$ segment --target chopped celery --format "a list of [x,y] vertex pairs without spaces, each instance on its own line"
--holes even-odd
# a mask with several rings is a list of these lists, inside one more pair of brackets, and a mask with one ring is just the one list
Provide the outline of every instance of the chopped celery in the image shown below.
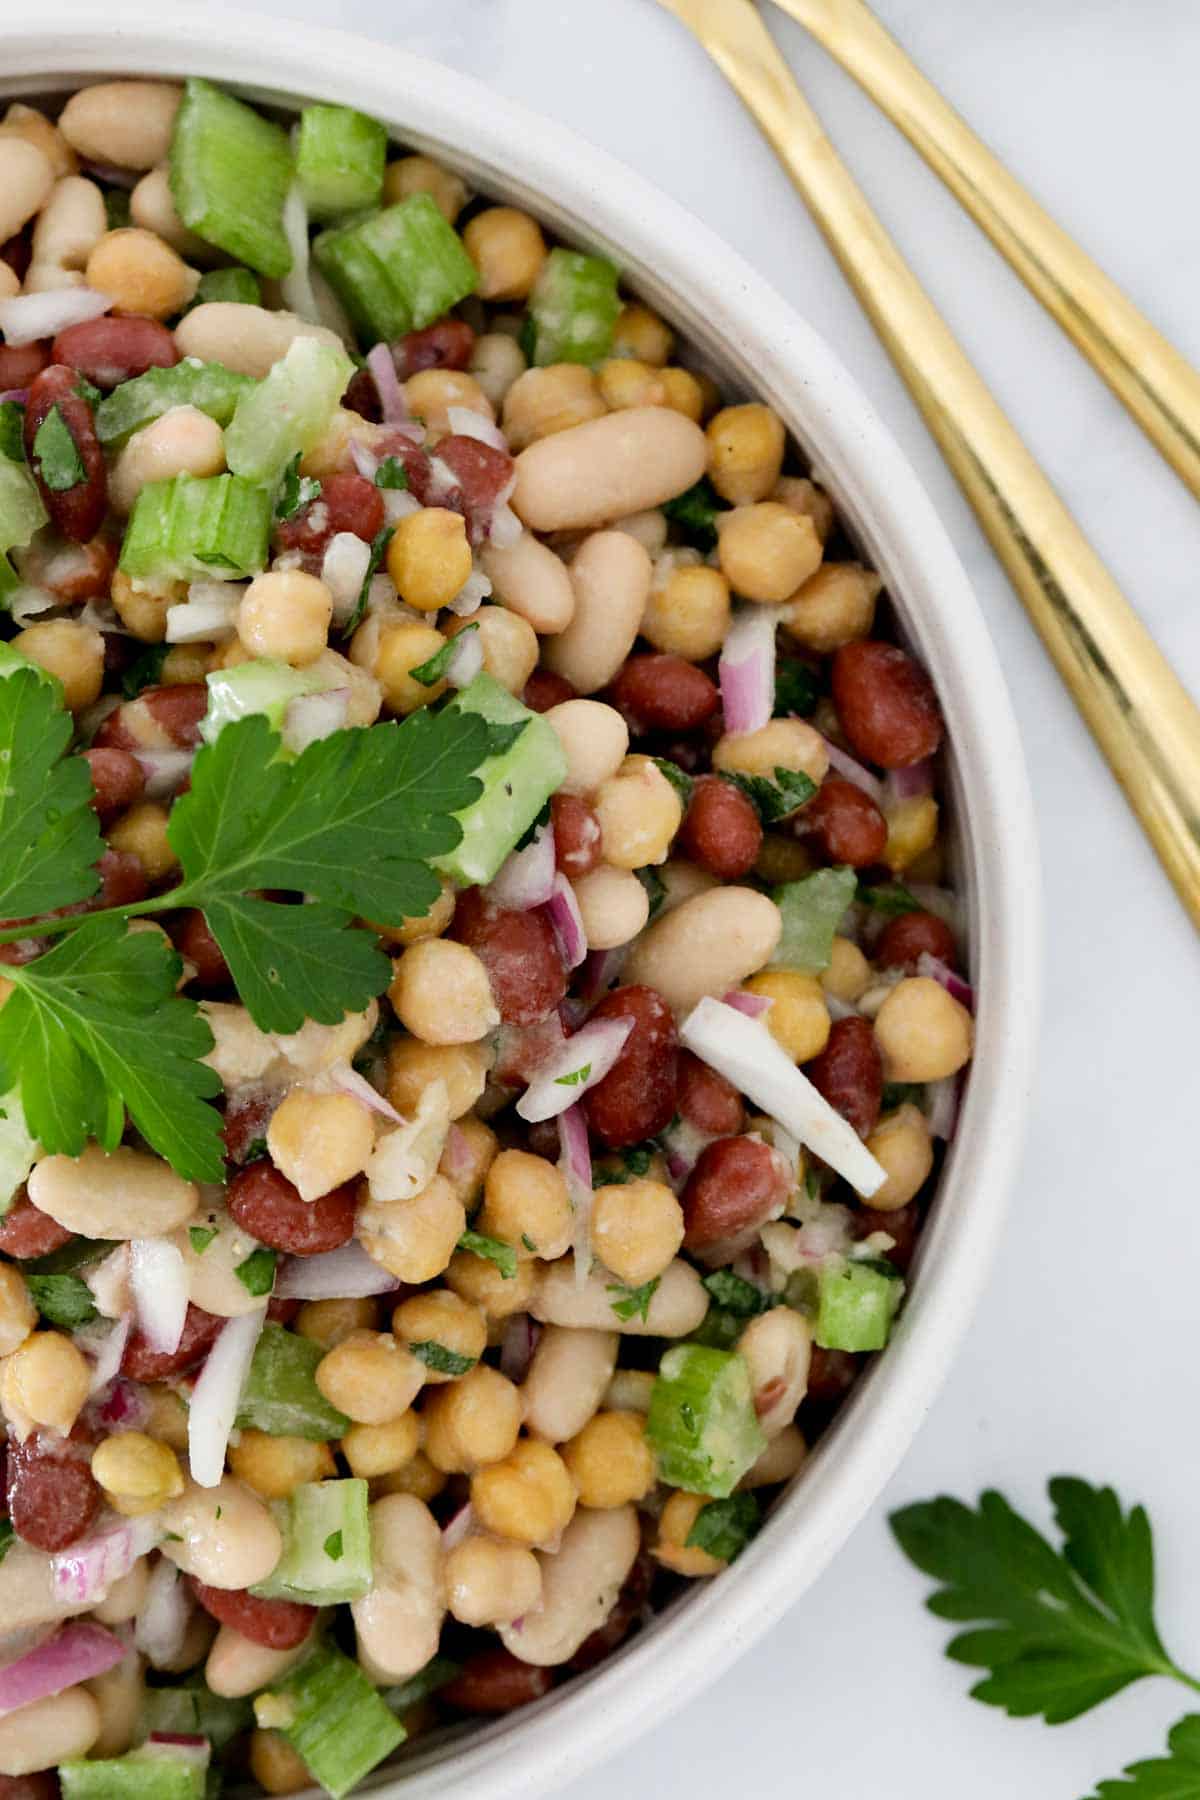
[[260,282],[254,272],[245,267],[236,266],[206,271],[201,277],[195,294],[186,311],[197,305],[211,302],[229,302],[259,305],[262,298]]
[[296,146],[296,170],[310,218],[323,221],[378,205],[382,190],[388,138],[384,126],[362,113],[343,106],[316,104],[305,107],[301,115]]
[[814,1330],[815,1341],[823,1348],[855,1352],[882,1350],[888,1342],[892,1321],[903,1297],[904,1283],[896,1271],[886,1262],[855,1262],[835,1261],[822,1268],[818,1277],[818,1304]]
[[117,1758],[67,1761],[58,1766],[62,1800],[206,1800],[207,1765],[186,1760],[179,1756],[151,1756],[136,1751]]
[[354,1601],[369,1592],[372,1578],[372,1559],[368,1512],[367,1481],[349,1477],[300,1484],[285,1501],[276,1502],[272,1508],[283,1535],[283,1550],[271,1575],[250,1590],[260,1597],[285,1599],[318,1606]]
[[119,386],[101,401],[95,412],[96,431],[102,445],[109,449],[118,448],[134,433],[173,408],[188,405],[205,413],[222,426],[228,425],[241,398],[256,385],[254,378],[231,370],[218,363],[205,363],[195,359],[188,359],[170,368],[153,367]]
[[460,240],[429,195],[420,193],[356,223],[325,231],[313,242],[314,259],[346,308],[356,328],[366,341],[393,340],[431,323],[476,289],[479,276]]
[[266,1323],[260,1336],[242,1394],[236,1422],[239,1427],[252,1427],[272,1435],[297,1436],[316,1442],[340,1438],[349,1428],[350,1420],[326,1401],[315,1384],[314,1373],[325,1351],[315,1341],[302,1337],[273,1322]]
[[738,1354],[691,1343],[676,1345],[664,1354],[651,1396],[646,1428],[647,1439],[657,1452],[660,1477],[670,1485],[717,1498],[727,1498],[764,1449],[767,1441],[756,1418],[748,1363]]
[[820,870],[800,880],[777,887],[771,892],[782,916],[782,931],[779,944],[771,960],[772,965],[816,974],[828,967],[832,953],[832,942],[843,916],[855,897],[857,882],[855,871],[847,866]]
[[405,1731],[355,1662],[332,1647],[322,1646],[275,1684],[270,1692],[292,1708],[291,1724],[280,1727],[315,1779],[335,1800],[339,1800],[406,1739]]
[[567,774],[560,740],[545,719],[533,713],[489,675],[481,674],[455,696],[449,710],[479,714],[493,726],[521,728],[508,747],[488,758],[476,772],[484,787],[480,797],[456,816],[462,828],[462,840],[454,850],[432,861],[452,879],[464,885],[488,883]]
[[27,546],[33,536],[47,521],[47,514],[32,475],[24,463],[2,458],[0,462],[0,554]]
[[287,133],[249,106],[200,79],[190,79],[176,119],[170,153],[170,186],[179,216],[190,229],[261,274],[279,278],[292,268],[292,254],[283,226],[283,204],[292,176],[292,158]]
[[213,743],[224,726],[238,719],[260,713],[266,716],[273,729],[280,731],[286,709],[292,700],[320,690],[323,684],[321,677],[268,658],[260,658],[227,670],[212,671],[206,678],[209,690],[208,706],[200,727],[201,735],[206,742]]
[[137,1732],[140,1741],[154,1733],[186,1736],[199,1735],[207,1738],[215,1751],[219,1750],[254,1722],[249,1700],[224,1698],[214,1695],[203,1682],[198,1684],[147,1689],[139,1713]]
[[126,532],[119,567],[133,579],[150,577],[172,579],[237,577],[257,573],[266,566],[271,522],[271,493],[231,473],[204,479],[182,474],[170,481],[146,484],[138,496]]
[[225,433],[226,462],[232,472],[252,482],[274,486],[293,457],[312,448],[326,428],[354,371],[354,363],[342,349],[305,336],[293,340],[285,356],[272,367],[265,378],[242,395]]
[[603,258],[556,247],[548,255],[529,299],[529,312],[533,330],[533,363],[538,366],[568,362],[591,364],[607,357],[622,304],[617,291],[619,272],[613,264]]

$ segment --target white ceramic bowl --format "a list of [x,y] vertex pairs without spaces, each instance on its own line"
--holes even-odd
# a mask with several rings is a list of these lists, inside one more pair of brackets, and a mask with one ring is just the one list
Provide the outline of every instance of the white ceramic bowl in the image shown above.
[[1030,1097],[1038,995],[1038,881],[1030,796],[1014,722],[999,666],[962,568],[912,469],[836,357],[751,269],[690,215],[616,160],[452,71],[366,40],[200,6],[120,4],[108,22],[92,6],[60,7],[52,1],[0,26],[0,97],[61,90],[107,75],[204,75],[266,101],[321,99],[351,104],[386,122],[398,139],[456,166],[484,191],[529,207],[568,239],[605,249],[622,265],[631,284],[682,331],[728,388],[767,399],[781,412],[820,474],[868,559],[883,573],[911,640],[936,681],[948,725],[959,880],[969,908],[972,977],[979,995],[977,1046],[966,1102],[922,1247],[915,1284],[892,1345],[863,1379],[761,1535],[727,1574],[695,1588],[597,1672],[488,1727],[416,1748],[400,1779],[381,1771],[366,1788],[415,1800],[524,1800],[558,1786],[617,1749],[710,1683],[794,1602],[825,1566],[890,1477],[924,1416],[960,1342],[991,1259]]

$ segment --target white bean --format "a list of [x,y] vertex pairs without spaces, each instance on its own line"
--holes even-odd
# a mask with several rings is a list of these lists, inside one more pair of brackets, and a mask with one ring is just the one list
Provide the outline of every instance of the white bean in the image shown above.
[[162,1515],[165,1530],[170,1534],[161,1549],[177,1567],[208,1585],[224,1589],[243,1589],[266,1579],[278,1561],[282,1546],[280,1531],[267,1507],[235,1478],[226,1475],[216,1487],[202,1488],[189,1480],[182,1495],[168,1504]]
[[757,1487],[774,1485],[791,1479],[802,1465],[807,1455],[807,1445],[799,1429],[793,1424],[787,1424],[771,1438],[767,1446],[738,1485],[741,1490],[749,1490]]
[[144,175],[133,190],[130,199],[130,216],[133,224],[153,232],[174,249],[187,261],[205,265],[220,260],[222,253],[186,227],[178,215],[170,188],[168,168],[161,165]]
[[376,1682],[401,1681],[416,1673],[435,1654],[446,1607],[444,1560],[439,1527],[426,1505],[410,1494],[391,1494],[375,1502],[370,1509],[374,1583],[370,1593],[350,1605],[357,1635],[359,1661],[370,1678]]
[[20,291],[21,285],[20,281],[11,265],[6,261],[0,259],[0,299],[15,297]]
[[54,184],[54,171],[50,160],[41,149],[22,138],[6,135],[0,138],[0,243],[19,232],[47,201]]
[[492,583],[494,595],[504,607],[524,618],[538,634],[560,633],[570,624],[575,608],[575,595],[567,568],[553,551],[531,534],[525,533],[510,547],[484,546],[480,558],[484,571]]
[[549,1324],[541,1334],[521,1392],[526,1426],[530,1434],[558,1444],[576,1435],[596,1412],[615,1369],[619,1340],[615,1330],[569,1329]]
[[640,1534],[636,1510],[630,1505],[599,1511],[578,1508],[556,1554],[538,1553],[543,1582],[542,1607],[516,1625],[502,1625],[498,1632],[506,1648],[521,1661],[537,1666],[557,1666],[573,1656],[587,1637],[607,1620],[637,1556],[640,1544]]
[[286,354],[292,342],[301,336],[344,349],[342,341],[334,331],[285,312],[274,312],[246,302],[203,302],[188,312],[175,328],[174,338],[182,356],[195,356],[204,361],[219,361],[235,371],[261,378]]
[[581,1286],[576,1283],[572,1259],[565,1258],[543,1267],[528,1310],[540,1322],[574,1328],[586,1327],[632,1335],[683,1337],[698,1327],[708,1308],[708,1296],[695,1269],[682,1260],[675,1260],[664,1270],[647,1309],[647,1318],[637,1314],[626,1320],[617,1320],[608,1290],[613,1278],[604,1270],[594,1270]]
[[26,294],[81,288],[86,285],[83,271],[66,269],[54,265],[33,262],[27,271],[22,290]]
[[649,509],[612,521],[612,528],[624,532],[636,538],[653,558],[665,549],[668,531],[668,522],[664,513],[657,509]]
[[253,1642],[228,1625],[221,1625],[205,1662],[204,1678],[212,1692],[223,1698],[232,1699],[242,1698],[268,1687],[301,1660],[311,1646],[313,1635],[312,1630],[299,1646],[285,1650],[272,1649]]
[[261,1298],[250,1293],[236,1271],[256,1249],[256,1242],[240,1229],[222,1205],[204,1209],[200,1217],[203,1227],[216,1233],[199,1250],[192,1244],[189,1227],[181,1227],[167,1239],[179,1250],[183,1258],[190,1300],[205,1311],[223,1318],[239,1317],[261,1306]]
[[561,792],[582,796],[593,792],[619,768],[628,750],[629,734],[624,718],[616,709],[601,702],[584,699],[571,699],[549,708],[544,716],[558,736],[567,760],[567,773],[561,785]]
[[517,457],[513,508],[528,526],[539,531],[580,529],[653,508],[691,488],[705,471],[709,446],[702,429],[683,415],[663,407],[631,407],[580,424],[533,443]]
[[196,1210],[199,1195],[196,1185],[179,1177],[166,1162],[153,1155],[122,1146],[110,1153],[91,1143],[78,1159],[53,1154],[35,1165],[28,1182],[29,1196],[37,1207],[73,1233],[96,1239],[125,1240],[162,1235],[185,1223]]
[[182,472],[203,478],[221,473],[225,466],[224,438],[220,425],[192,405],[173,407],[148,426],[134,433],[118,457],[109,478],[109,499],[117,513],[129,514],[141,490],[147,483],[170,480]]
[[710,891],[721,884],[716,877],[696,865],[681,859],[670,859],[656,869],[665,892],[658,916],[677,907],[697,894]]
[[579,693],[589,694],[605,686],[616,674],[636,639],[650,591],[654,568],[646,551],[637,540],[621,531],[597,531],[587,538],[571,562],[570,575],[576,604],[570,625],[544,645],[543,658],[547,667],[568,679]]
[[132,1746],[145,1697],[145,1682],[142,1658],[131,1648],[122,1660],[102,1675],[92,1679],[86,1685],[99,1707],[100,1732],[91,1748],[97,1758],[120,1757]]
[[649,894],[634,872],[602,864],[573,884],[589,948],[596,951],[616,948],[631,942],[645,926],[649,917]]
[[31,248],[31,265],[44,270],[52,269],[82,271],[95,247],[108,230],[107,219],[102,191],[96,183],[82,176],[67,175],[56,183],[33,228]]
[[88,160],[133,170],[147,170],[167,160],[175,118],[184,93],[178,85],[153,81],[118,80],[96,84],[77,91],[66,104],[57,124],[70,146]]
[[501,408],[508,390],[526,369],[526,358],[514,338],[506,333],[495,331],[481,335],[475,340],[468,369],[498,413]]
[[34,1702],[0,1718],[0,1775],[16,1777],[55,1767],[61,1762],[84,1756],[96,1742],[101,1730],[101,1714],[96,1698],[81,1685]]
[[778,907],[764,895],[743,886],[724,886],[693,895],[651,925],[632,950],[624,971],[624,980],[654,986],[679,1013],[687,1012],[704,996],[720,996],[763,967],[774,953],[783,927]]
[[738,1350],[748,1363],[757,1409],[760,1402],[759,1425],[770,1440],[791,1423],[806,1392],[812,1349],[812,1332],[807,1320],[799,1313],[786,1306],[780,1306],[752,1320],[743,1331],[738,1342]]
[[23,1634],[86,1610],[84,1606],[60,1599],[55,1591],[50,1558],[17,1540],[6,1554],[0,1569],[0,1625],[4,1633],[0,1641],[0,1661],[6,1663],[25,1653],[34,1644],[21,1642]]
[[126,1623],[137,1615],[144,1601],[150,1573],[147,1559],[142,1556],[126,1574],[115,1581],[103,1599],[92,1608],[92,1614],[101,1623],[108,1625]]

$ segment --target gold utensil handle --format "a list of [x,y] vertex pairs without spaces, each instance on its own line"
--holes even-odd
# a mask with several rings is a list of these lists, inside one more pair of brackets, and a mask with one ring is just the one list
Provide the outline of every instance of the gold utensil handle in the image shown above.
[[805,100],[752,0],[663,0],[696,33],[759,123],[821,229],[918,405],[1072,695],[1197,928],[1200,924],[1200,712],[888,236]]
[[1200,374],[1025,189],[912,62],[862,0],[775,0],[776,4],[805,27],[898,126],[1090,362],[1192,492],[1200,498]]

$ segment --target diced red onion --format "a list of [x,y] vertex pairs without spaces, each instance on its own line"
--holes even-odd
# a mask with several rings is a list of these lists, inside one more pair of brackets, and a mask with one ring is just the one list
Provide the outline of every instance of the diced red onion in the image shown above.
[[751,604],[737,614],[726,636],[719,660],[718,670],[725,729],[728,734],[744,734],[759,730],[769,722],[773,712],[775,680],[775,637],[779,608]]
[[582,964],[588,952],[585,926],[574,890],[560,871],[555,876],[551,894],[546,905],[546,913],[550,921],[563,961],[568,969],[575,969]]
[[144,1598],[134,1625],[134,1645],[156,1669],[166,1668],[177,1659],[182,1649],[193,1611],[193,1604],[188,1586],[176,1566],[165,1557],[159,1560],[151,1571]]
[[502,1086],[512,1086],[534,1080],[548,1062],[559,1055],[567,1039],[563,1016],[556,1008],[528,1026],[503,1025],[497,1036],[492,1076]]
[[554,890],[555,876],[555,844],[552,828],[548,823],[538,826],[528,845],[511,852],[486,890],[488,898],[503,908],[524,911],[546,904]]
[[712,1141],[711,1135],[703,1132],[684,1118],[677,1118],[660,1137],[666,1156],[669,1181],[677,1192],[681,1189],[704,1148]]
[[884,799],[883,783],[853,757],[826,737],[825,743],[831,768],[866,794],[881,807]]
[[24,1656],[0,1670],[0,1716],[62,1692],[66,1689],[105,1673],[124,1658],[125,1648],[117,1637],[93,1620],[67,1623],[57,1634]]
[[484,662],[483,645],[477,628],[465,630],[454,638],[454,646],[446,670],[446,678],[449,685],[455,688],[464,688],[483,670]]
[[266,1304],[244,1315],[227,1320],[214,1342],[192,1390],[188,1421],[188,1443],[191,1474],[198,1486],[216,1487],[223,1475],[227,1447],[239,1404],[241,1393],[266,1315]]
[[932,793],[934,769],[932,759],[928,758],[906,767],[894,768],[887,773],[883,784],[885,797],[888,803],[898,803]]
[[307,1257],[290,1257],[279,1267],[273,1292],[277,1298],[313,1300],[335,1298],[363,1298],[394,1291],[401,1283],[372,1258],[356,1239],[335,1250]]
[[143,793],[146,799],[164,799],[174,794],[190,774],[195,752],[190,750],[151,750],[133,752],[143,771],[145,782]]
[[526,1312],[512,1315],[505,1321],[500,1350],[500,1372],[517,1386],[523,1382],[527,1374],[540,1332],[539,1326]]
[[447,418],[452,434],[470,437],[508,455],[508,445],[502,430],[485,415],[475,410],[460,406],[450,406],[447,410]]
[[95,1412],[96,1421],[106,1432],[114,1433],[124,1430],[139,1430],[150,1416],[150,1405],[141,1386],[123,1378],[113,1379],[102,1400],[97,1401]]
[[111,297],[86,287],[49,290],[0,300],[0,332],[9,346],[21,346],[43,338],[52,338],[69,326],[94,319],[108,312],[113,304]]
[[558,1013],[565,1032],[569,1034],[578,1031],[588,1016],[589,1008],[587,1002],[568,994],[559,1004]]
[[95,1325],[76,1332],[76,1340],[80,1347],[93,1358],[88,1390],[91,1395],[98,1395],[109,1386],[118,1373],[131,1327],[131,1319],[127,1316],[115,1321],[102,1336]]
[[464,1541],[470,1534],[474,1526],[474,1515],[471,1503],[467,1501],[452,1517],[442,1531],[441,1540],[443,1552],[448,1552]]
[[386,343],[377,343],[367,354],[365,362],[374,380],[380,404],[382,418],[385,423],[406,422],[411,416],[399,380],[390,348]]
[[163,1530],[158,1514],[149,1514],[107,1526],[79,1540],[65,1550],[52,1554],[50,1559],[52,1587],[56,1600],[72,1605],[91,1606],[101,1601],[115,1582],[128,1574],[138,1560],[156,1546],[162,1538]]
[[467,1175],[473,1167],[474,1159],[469,1138],[456,1124],[452,1123],[449,1128],[443,1150],[442,1165],[448,1177],[452,1182]]
[[155,1732],[148,1735],[147,1743],[159,1745],[172,1745],[184,1747],[202,1748],[210,1741],[201,1734],[189,1733],[177,1733]]
[[453,600],[449,603],[448,610],[460,617],[469,617],[477,611],[484,600],[489,597],[492,591],[491,581],[481,570],[475,569],[468,578]]
[[155,1353],[174,1355],[182,1337],[189,1299],[187,1272],[181,1251],[164,1238],[134,1239],[130,1245],[130,1286],[141,1332]]
[[308,213],[302,190],[298,181],[294,181],[289,188],[283,207],[281,223],[291,254],[291,269],[280,280],[280,296],[286,309],[307,322],[318,324],[324,323],[314,290],[309,265]]
[[517,1114],[528,1122],[538,1122],[559,1116],[608,1073],[615,1063],[633,1027],[632,1018],[594,1020],[568,1039],[562,1049],[548,1061],[517,1103]]
[[190,585],[187,600],[168,607],[166,618],[166,642],[174,644],[214,641],[230,636],[235,627],[244,587],[239,583],[214,581],[198,581]]
[[285,709],[281,734],[284,745],[297,755],[314,743],[345,727],[349,707],[350,689],[342,687],[294,697]]
[[592,1259],[590,1230],[593,1199],[592,1166],[586,1121],[582,1107],[576,1102],[558,1116],[557,1123],[560,1147],[558,1166],[566,1182],[573,1211],[573,1236],[574,1272],[577,1286],[583,1286],[590,1272]]
[[958,1076],[950,1076],[929,1084],[926,1094],[928,1104],[927,1121],[931,1136],[947,1141],[953,1137],[958,1118],[960,1085]]
[[102,162],[86,161],[82,165],[82,172],[93,180],[103,185],[130,191],[136,187],[142,178],[141,172]]
[[371,546],[352,532],[338,532],[330,540],[322,561],[321,578],[332,594],[334,622],[340,625],[346,623],[353,615],[370,562]]
[[761,1018],[771,1007],[773,1001],[769,997],[751,994],[742,990],[735,989],[727,992],[723,997],[723,1004],[728,1005],[752,1019]]
[[963,906],[959,895],[945,887],[927,883],[909,882],[907,887],[921,907],[941,919],[954,933],[960,940],[964,934],[964,917]]
[[350,446],[350,453],[357,472],[367,480],[373,483],[381,460],[361,442],[352,439]]
[[28,401],[28,388],[14,388],[0,392],[0,403],[12,402],[23,406]]
[[414,494],[406,489],[380,489],[381,497],[387,522],[394,525],[404,518],[422,510],[421,504]]
[[578,986],[581,998],[589,1002],[599,999],[616,983],[631,946],[625,945],[602,951],[590,951],[584,962]]
[[488,540],[499,549],[511,548],[522,537],[524,530],[522,522],[507,502],[500,502],[493,509],[487,532]]
[[339,1063],[328,1070],[329,1078],[338,1088],[354,1097],[370,1110],[397,1125],[406,1123],[403,1117],[391,1104],[362,1074],[347,1063]]
[[99,1262],[83,1271],[82,1277],[91,1292],[98,1311],[109,1319],[118,1319],[129,1312],[131,1304],[129,1290],[129,1243],[121,1243]]
[[936,981],[957,1001],[969,1011],[974,1012],[975,1000],[972,987],[947,964],[923,951],[917,959],[917,975]]

